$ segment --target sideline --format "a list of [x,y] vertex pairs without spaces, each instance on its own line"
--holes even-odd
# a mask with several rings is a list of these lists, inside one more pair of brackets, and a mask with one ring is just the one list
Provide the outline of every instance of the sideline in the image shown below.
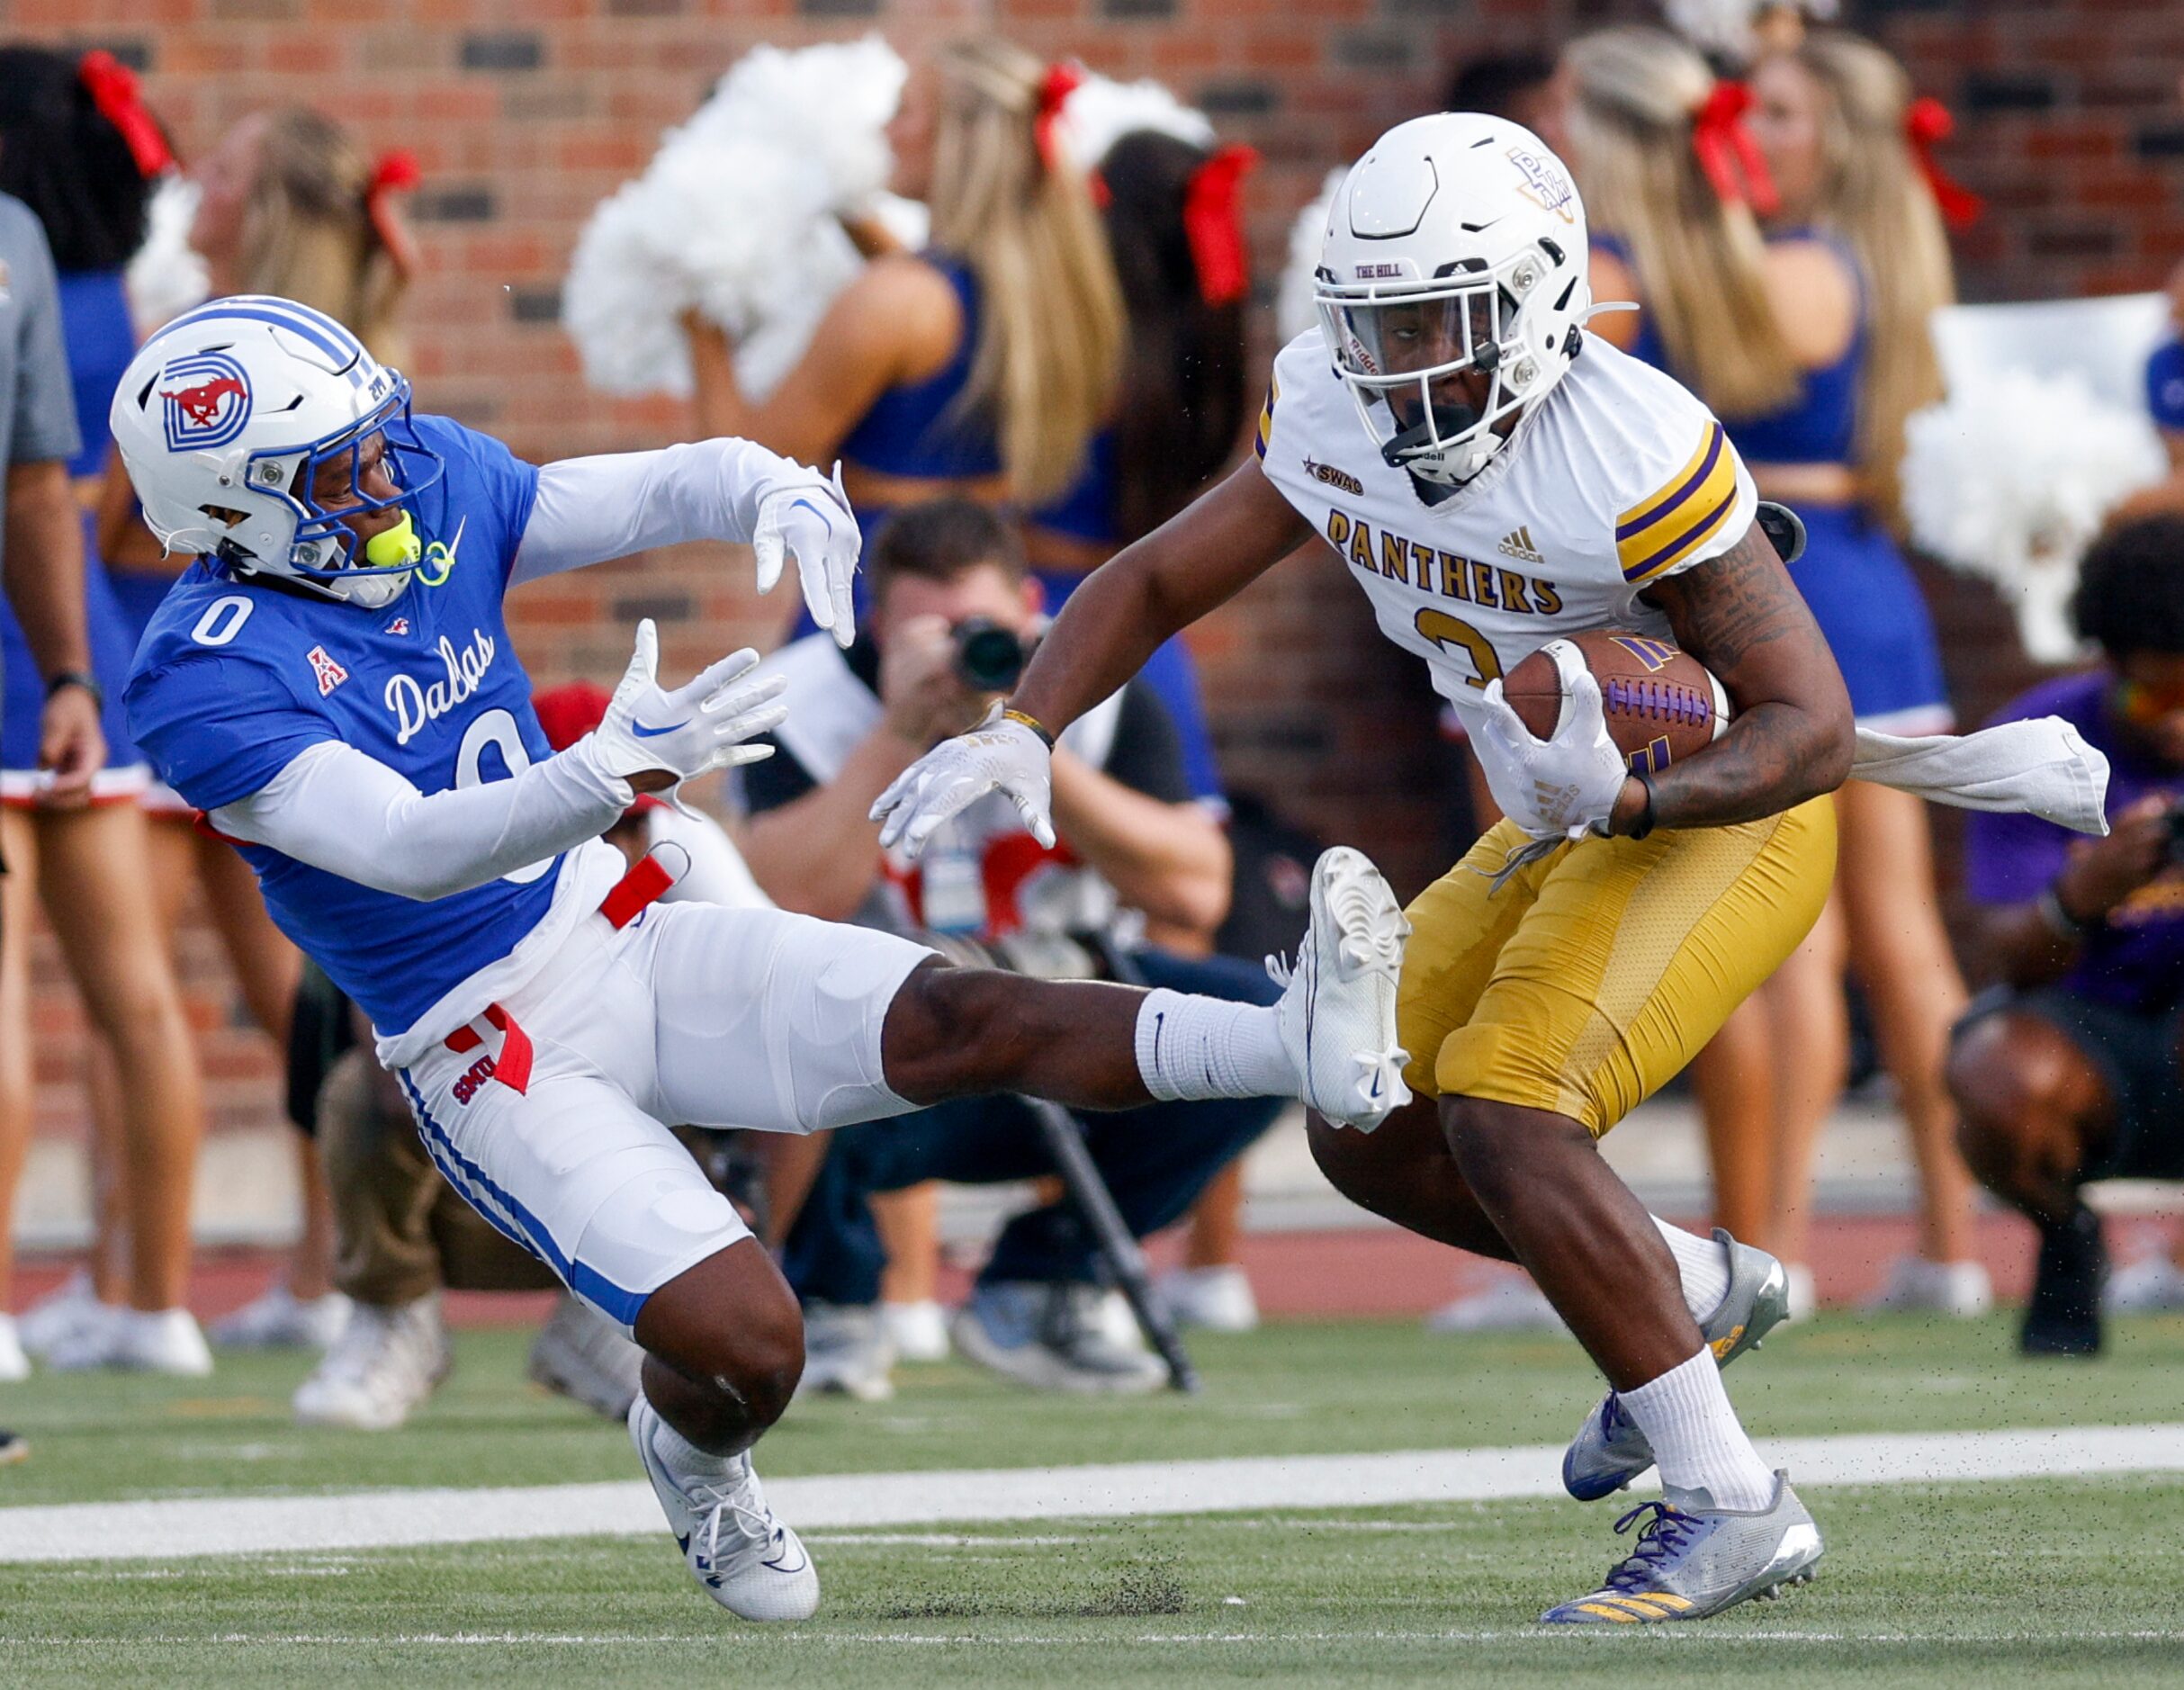
[[[768,1497],[784,1519],[804,1530],[1295,1509],[1325,1509],[1559,1496],[1560,1444],[1464,1450],[1227,1459],[1039,1468],[856,1474],[768,1479]],[[0,1507],[0,1563],[161,1560],[199,1556],[661,1533],[665,1524],[648,1483],[634,1480],[526,1488],[397,1489],[300,1497],[191,1499]],[[2184,1424],[2088,1428],[1841,1435],[1766,1440],[1763,1453],[1792,1471],[1801,1489],[1847,1484],[1918,1483],[2184,1471]]]

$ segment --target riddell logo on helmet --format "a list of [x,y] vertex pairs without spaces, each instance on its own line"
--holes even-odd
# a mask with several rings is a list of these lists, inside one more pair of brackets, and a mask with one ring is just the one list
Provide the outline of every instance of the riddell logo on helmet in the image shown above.
[[1565,223],[1573,223],[1576,192],[1570,181],[1559,166],[1547,157],[1521,146],[1509,147],[1505,155],[1524,179],[1518,193],[1560,217]]
[[208,352],[173,360],[162,373],[160,388],[166,438],[170,452],[211,449],[229,443],[241,433],[251,415],[251,396],[246,371],[237,360],[218,352]]

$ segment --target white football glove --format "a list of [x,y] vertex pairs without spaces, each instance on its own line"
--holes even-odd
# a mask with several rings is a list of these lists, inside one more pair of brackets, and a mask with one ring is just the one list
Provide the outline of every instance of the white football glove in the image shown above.
[[1603,831],[1631,771],[1626,759],[1608,733],[1597,680],[1581,666],[1564,677],[1568,693],[1563,720],[1550,739],[1535,739],[1504,697],[1501,680],[1491,680],[1483,692],[1484,718],[1479,727],[1481,762],[1494,796],[1505,814],[1533,838],[1580,838],[1591,831]]
[[839,462],[831,482],[815,476],[771,487],[760,497],[751,543],[755,555],[757,586],[761,594],[770,593],[782,574],[785,551],[795,557],[806,605],[816,625],[831,633],[840,647],[849,648],[856,635],[852,586],[861,550],[861,535],[841,481]]
[[666,692],[656,683],[657,634],[649,617],[639,624],[634,657],[613,696],[599,726],[589,736],[589,756],[605,773],[624,778],[649,770],[666,770],[684,781],[715,769],[759,761],[773,754],[774,746],[741,743],[778,726],[786,716],[786,707],[775,702],[786,682],[779,674],[738,687],[761,660],[746,647],[715,663],[680,688]]
[[1002,716],[1002,706],[997,701],[976,728],[939,742],[899,776],[871,806],[870,818],[882,823],[880,843],[884,849],[900,844],[906,854],[915,858],[936,829],[983,796],[999,789],[1012,802],[1028,830],[1047,848],[1056,842],[1051,819],[1051,752],[1042,738],[1021,724]]

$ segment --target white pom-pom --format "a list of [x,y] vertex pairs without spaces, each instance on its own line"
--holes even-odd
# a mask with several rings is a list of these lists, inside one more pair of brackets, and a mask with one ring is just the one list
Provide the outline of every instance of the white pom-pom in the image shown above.
[[601,202],[580,238],[563,291],[562,322],[578,347],[587,382],[607,392],[689,394],[692,376],[679,316],[693,306],[738,340],[737,374],[753,398],[763,398],[796,362],[826,306],[857,273],[860,261],[832,213],[870,204],[890,173],[884,128],[899,100],[906,67],[877,36],[789,51],[761,46],[729,69],[705,106],[666,138],[645,174]]
[[1096,170],[1116,141],[1128,133],[1149,130],[1167,134],[1203,148],[1211,148],[1215,139],[1214,124],[1203,112],[1185,105],[1172,91],[1155,80],[1147,79],[1124,84],[1096,74],[1088,74],[1064,103],[1056,130],[1066,157],[1082,171]]
[[158,179],[149,202],[146,238],[125,269],[124,283],[133,324],[140,339],[175,318],[205,301],[211,290],[206,260],[187,244],[201,194],[198,185],[176,171],[168,171]]
[[729,68],[713,95],[682,131],[693,140],[747,140],[771,145],[816,166],[835,194],[827,210],[852,209],[885,187],[892,161],[883,131],[899,103],[908,68],[885,40],[875,33],[854,42],[824,44],[791,50],[760,45]]
[[1287,262],[1278,287],[1275,306],[1277,331],[1284,344],[1315,326],[1317,319],[1315,311],[1316,273],[1325,238],[1333,200],[1348,170],[1339,166],[1328,173],[1317,197],[1300,211],[1290,228]]
[[2066,611],[2081,555],[2108,513],[2129,494],[2161,479],[2168,467],[2158,436],[2143,413],[2100,400],[2077,371],[2041,373],[2000,368],[1958,388],[1947,400],[1909,418],[1903,475],[1905,511],[1916,543],[1950,566],[1995,582],[2014,606],[2027,653],[2041,662],[2062,663],[2078,657],[2080,647]]

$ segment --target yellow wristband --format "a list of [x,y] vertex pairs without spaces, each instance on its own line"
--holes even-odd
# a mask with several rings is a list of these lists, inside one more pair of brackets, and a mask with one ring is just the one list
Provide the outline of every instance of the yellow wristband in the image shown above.
[[1015,708],[1004,706],[1001,714],[1003,720],[1011,721],[1026,728],[1037,735],[1050,751],[1056,747],[1056,736],[1034,716]]

